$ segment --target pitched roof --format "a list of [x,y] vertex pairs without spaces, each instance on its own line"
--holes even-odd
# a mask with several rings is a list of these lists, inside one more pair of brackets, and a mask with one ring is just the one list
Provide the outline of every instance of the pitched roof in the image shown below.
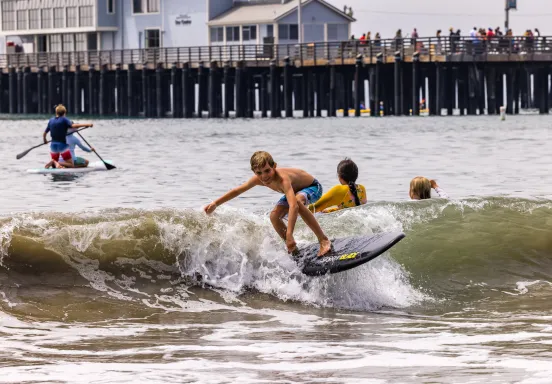
[[[283,4],[266,4],[240,5],[232,8],[207,23],[212,26],[221,25],[236,25],[264,23],[272,23],[294,12],[297,8],[297,1],[293,0]],[[356,20],[330,4],[323,0],[301,0],[303,7],[313,2],[317,2],[327,7],[350,21],[356,21]]]

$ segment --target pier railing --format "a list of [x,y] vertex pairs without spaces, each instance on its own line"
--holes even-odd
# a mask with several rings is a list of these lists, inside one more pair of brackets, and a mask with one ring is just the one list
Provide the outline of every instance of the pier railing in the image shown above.
[[376,40],[359,40],[297,44],[224,45],[170,48],[129,49],[121,50],[72,52],[17,53],[0,55],[0,67],[38,67],[89,66],[141,64],[168,65],[175,63],[188,63],[192,65],[215,62],[220,66],[227,62],[245,61],[249,66],[265,66],[274,60],[280,63],[287,57],[295,64],[313,66],[331,64],[345,64],[355,60],[359,55],[366,61],[371,63],[381,60],[385,62],[399,58],[405,60],[411,59],[415,53],[426,61],[471,60],[490,60],[494,57],[496,61],[523,60],[549,60],[552,53],[552,37],[503,36],[486,39],[475,39],[470,37],[448,36],[447,37],[415,38],[400,38]]

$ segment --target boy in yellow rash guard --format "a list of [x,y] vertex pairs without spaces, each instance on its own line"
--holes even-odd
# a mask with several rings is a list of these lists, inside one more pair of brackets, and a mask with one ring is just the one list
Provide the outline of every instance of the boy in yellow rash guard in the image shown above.
[[367,200],[365,187],[362,185],[355,184],[358,177],[358,166],[350,159],[346,158],[339,163],[337,169],[337,173],[340,184],[333,187],[327,192],[315,203],[308,206],[309,210],[313,212],[320,212],[327,213],[364,204],[366,204]]

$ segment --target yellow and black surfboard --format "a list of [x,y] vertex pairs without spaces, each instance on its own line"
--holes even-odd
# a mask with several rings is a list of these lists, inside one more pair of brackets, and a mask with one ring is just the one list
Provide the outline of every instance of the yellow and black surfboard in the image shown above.
[[317,256],[319,245],[318,243],[308,245],[304,248],[300,249],[299,254],[295,259],[301,267],[304,274],[312,276],[317,276],[341,272],[361,265],[375,258],[388,250],[406,236],[401,232],[385,232],[367,236],[361,236],[342,238],[332,240],[332,250],[327,254],[321,257]]

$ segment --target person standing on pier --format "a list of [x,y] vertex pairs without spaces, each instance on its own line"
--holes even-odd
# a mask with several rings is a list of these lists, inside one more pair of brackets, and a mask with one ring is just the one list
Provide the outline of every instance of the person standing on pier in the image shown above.
[[[58,168],[72,168],[75,166],[66,137],[70,128],[78,129],[79,128],[92,127],[94,124],[73,124],[66,116],[66,107],[60,104],[55,108],[56,116],[50,119],[46,129],[43,134],[44,143],[47,143],[47,134],[50,133],[52,139],[50,145],[50,151],[51,161],[46,164],[45,168],[49,168],[53,167]],[[62,161],[59,160],[61,156]]]

